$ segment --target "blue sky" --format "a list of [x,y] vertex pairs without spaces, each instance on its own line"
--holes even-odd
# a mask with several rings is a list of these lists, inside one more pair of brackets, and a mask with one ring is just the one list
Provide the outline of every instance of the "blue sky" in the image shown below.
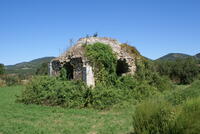
[[200,0],[0,0],[0,62],[8,65],[30,60],[46,56],[57,56],[69,46],[69,39],[77,40],[78,38],[98,32],[100,36],[105,36],[115,38],[122,42],[127,42],[135,47],[145,56],[152,59],[155,59],[168,53],[174,52],[185,53],[193,55],[200,52]]

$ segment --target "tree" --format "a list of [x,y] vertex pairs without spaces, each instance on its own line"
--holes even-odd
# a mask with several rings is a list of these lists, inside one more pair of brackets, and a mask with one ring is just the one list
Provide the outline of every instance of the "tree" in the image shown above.
[[4,64],[0,64],[0,75],[5,73],[5,68]]
[[156,62],[156,68],[160,75],[164,75],[167,76],[173,81],[179,84],[189,84],[195,80],[198,76],[200,73],[200,67],[198,65],[198,61],[196,59],[192,58],[189,58],[185,59],[178,59],[174,61],[160,61]]
[[44,63],[39,67],[38,67],[36,71],[36,75],[48,75],[48,63]]

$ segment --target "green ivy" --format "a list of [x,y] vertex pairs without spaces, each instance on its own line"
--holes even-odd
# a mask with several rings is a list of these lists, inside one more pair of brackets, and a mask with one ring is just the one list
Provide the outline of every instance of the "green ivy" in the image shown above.
[[101,83],[108,84],[112,83],[112,80],[115,79],[116,75],[116,71],[117,59],[116,54],[113,53],[112,48],[108,45],[101,43],[94,43],[96,44],[92,44],[85,46],[86,52],[86,54],[87,58],[91,61],[92,67],[93,65],[96,81],[97,83]]

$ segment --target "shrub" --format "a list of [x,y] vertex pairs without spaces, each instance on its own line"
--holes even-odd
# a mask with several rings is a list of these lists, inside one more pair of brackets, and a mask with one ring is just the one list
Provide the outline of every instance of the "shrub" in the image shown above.
[[46,63],[42,63],[36,70],[35,74],[38,75],[48,75],[48,62],[44,62]]
[[150,85],[154,86],[155,87],[160,91],[162,92],[167,90],[171,90],[175,88],[174,87],[172,83],[169,79],[168,77],[162,76],[161,76],[157,73],[153,73],[149,76],[151,76],[151,79],[148,80]]
[[122,96],[120,93],[120,91],[115,89],[111,87],[98,86],[93,89],[88,88],[84,83],[77,81],[63,81],[59,79],[52,77],[45,76],[41,76],[37,77],[34,77],[29,83],[26,87],[22,94],[17,100],[26,104],[36,104],[52,106],[60,106],[72,108],[73,107],[79,108],[86,107],[92,107],[98,109],[102,109],[109,108],[114,105],[122,101]]
[[113,78],[117,76],[116,74],[116,70],[117,60],[116,56],[113,52],[111,47],[108,45],[100,43],[96,43],[94,44],[86,45],[85,47],[86,51],[86,55],[91,62],[92,65],[95,70],[94,70],[96,81],[96,83],[104,83],[108,85],[111,84]]
[[140,83],[136,81],[132,76],[124,76],[119,79],[115,86],[109,86],[102,84],[97,84],[95,88],[92,89],[88,87],[83,83],[78,81],[64,81],[59,78],[44,76],[38,76],[29,81],[29,82],[22,94],[17,100],[26,104],[36,104],[52,106],[73,107],[79,108],[84,107],[92,107],[96,109],[106,109],[110,108],[114,105],[118,104],[124,101],[135,103],[139,102],[157,93],[158,92],[157,88],[151,86],[147,83]]
[[4,80],[0,79],[0,87],[2,87],[6,86],[6,82]]
[[62,68],[60,72],[60,76],[61,80],[67,80],[67,70],[64,68]]
[[137,103],[149,97],[158,93],[160,91],[157,88],[151,85],[146,81],[138,81],[134,76],[128,75],[127,76],[123,76],[119,78],[114,86],[116,88],[119,90],[121,90],[122,93],[125,98],[124,100],[129,101],[136,103]]
[[18,75],[2,75],[1,78],[4,82],[5,80],[5,82],[7,86],[11,86],[20,84],[20,77],[19,79]]
[[99,109],[103,109],[110,108],[114,105],[122,101],[123,99],[122,92],[119,90],[115,89],[112,87],[106,87],[108,88],[104,87],[103,88],[101,87],[97,87],[93,90],[92,91],[92,99],[91,103],[93,108]]
[[141,101],[146,99],[156,94],[157,94],[158,90],[158,89],[146,83],[142,83],[139,85],[130,92],[132,97],[138,102],[142,102]]
[[4,64],[0,64],[0,75],[4,74],[5,72],[5,68]]
[[[147,84],[143,83],[143,84],[135,82],[138,84],[131,83],[133,84],[131,84],[126,87],[126,83],[124,83],[124,87],[122,84],[121,86],[125,88],[120,88],[115,86],[111,86],[97,85],[92,91],[91,97],[90,100],[91,100],[90,103],[91,104],[93,108],[100,109],[106,109],[110,108],[115,105],[118,104],[125,102],[130,102],[131,104],[135,104],[157,93],[158,92],[157,89]],[[125,79],[128,79],[130,77],[125,77]]]
[[20,98],[17,100],[26,104],[37,104],[53,106],[73,107],[83,107],[84,105],[83,95],[87,88],[84,83],[76,81],[65,81],[57,80],[57,79],[53,77],[43,76],[39,76],[41,77],[36,77],[32,79],[28,85],[27,85]]
[[158,100],[154,99],[155,100],[149,100],[145,101],[137,106],[136,109],[135,113],[133,117],[133,121],[134,133],[137,134],[174,134],[176,133],[176,129],[174,129],[176,122],[176,120],[180,112],[180,109],[177,107],[172,106],[171,104],[161,99],[162,100]]
[[[146,134],[195,134],[199,133],[200,129],[200,120],[199,122],[200,114],[200,92],[199,88],[200,84],[200,81],[195,81],[190,87],[180,90],[179,89],[176,93],[177,96],[173,96],[172,97],[170,93],[163,97],[163,95],[159,96],[154,96],[153,98],[145,100],[136,106],[136,110],[133,116],[133,121],[134,133],[137,134],[145,133]],[[169,98],[165,96],[170,96]]]
[[177,118],[176,128],[179,132],[181,134],[198,134],[200,131],[200,119],[199,121],[200,117],[200,97],[196,98],[195,98],[188,100],[184,105],[183,103],[183,108],[181,113],[178,119]]
[[115,85],[113,85],[117,88],[124,90],[126,89],[129,90],[133,89],[140,84],[138,80],[134,77],[130,75],[125,75],[127,76],[122,76],[117,79]]
[[159,61],[155,62],[155,66],[157,71],[158,71],[160,75],[162,75],[170,77],[170,79],[176,83],[181,84],[189,84],[191,83],[198,78],[198,76],[200,73],[200,69],[198,65],[198,60],[197,60],[193,58],[188,58],[184,59],[179,59],[172,61]]
[[171,103],[175,105],[181,104],[187,100],[193,98],[199,97],[200,95],[200,82],[199,80],[194,82],[188,87],[183,89],[178,89],[165,95],[165,98]]
[[137,71],[135,76],[137,80],[141,82],[142,84],[145,81],[150,85],[157,88],[158,90],[162,92],[168,90],[170,90],[174,88],[172,83],[168,78],[164,76],[160,76],[155,70],[153,62],[152,62],[148,60],[142,59],[144,60],[138,60],[136,66],[137,64]]

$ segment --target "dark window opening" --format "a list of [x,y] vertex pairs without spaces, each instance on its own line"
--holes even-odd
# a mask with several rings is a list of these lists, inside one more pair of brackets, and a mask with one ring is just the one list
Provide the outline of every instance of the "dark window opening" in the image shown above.
[[68,62],[63,66],[66,70],[67,75],[66,75],[68,80],[74,79],[73,78],[73,70],[74,70],[72,65]]
[[53,70],[58,71],[61,69],[61,65],[59,61],[54,61],[53,60],[52,65]]
[[83,75],[82,77],[82,75],[83,71],[82,73],[83,69],[82,71],[83,65],[82,58],[80,57],[76,57],[78,58],[73,58],[70,60],[70,64],[73,65],[73,73],[74,71],[73,75],[73,79],[76,80],[82,80]]
[[117,67],[116,72],[118,76],[120,76],[124,73],[130,72],[129,71],[129,67],[125,59],[119,59],[117,62]]

